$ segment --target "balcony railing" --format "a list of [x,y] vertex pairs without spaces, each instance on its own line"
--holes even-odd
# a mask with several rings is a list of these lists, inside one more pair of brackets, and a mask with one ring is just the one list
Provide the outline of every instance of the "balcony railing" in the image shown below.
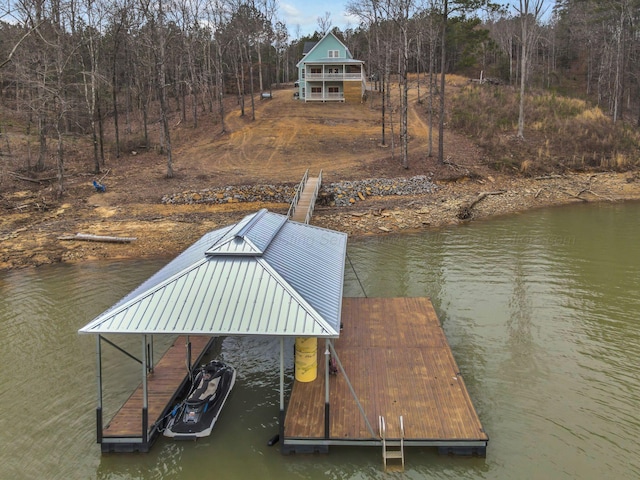
[[310,73],[306,72],[305,78],[307,81],[338,80],[336,81],[353,80],[358,81],[363,78],[362,73]]
[[305,96],[307,101],[344,101],[344,94],[340,92],[341,93],[331,93],[325,92],[327,93],[309,93]]

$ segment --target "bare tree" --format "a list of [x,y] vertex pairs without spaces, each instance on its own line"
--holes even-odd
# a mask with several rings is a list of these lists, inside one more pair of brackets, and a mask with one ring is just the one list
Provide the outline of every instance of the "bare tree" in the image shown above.
[[165,8],[164,4],[161,0],[156,4],[152,4],[146,0],[141,0],[141,6],[146,18],[150,33],[149,44],[153,53],[154,60],[156,68],[156,75],[157,95],[160,106],[160,118],[162,137],[162,146],[167,159],[167,170],[165,176],[170,179],[174,176],[173,167],[171,136],[169,121],[169,107],[167,101],[167,34],[165,22]]
[[370,45],[371,71],[369,72],[375,80],[380,85],[381,103],[381,144],[386,146],[386,130],[387,126],[386,119],[387,114],[385,93],[388,89],[387,83],[389,78],[390,58],[389,59],[390,50],[389,46],[391,30],[389,23],[385,16],[385,12],[381,0],[351,0],[347,5],[347,11],[351,14],[359,17],[362,23],[368,31],[373,40],[372,45]]
[[4,68],[12,59],[17,50],[24,40],[36,30],[42,23],[40,20],[40,23],[30,28],[16,41],[11,50],[5,59],[0,64],[0,69]]
[[537,37],[532,31],[538,24],[544,11],[544,0],[528,0],[519,0],[519,8],[516,8],[520,18],[521,34],[521,49],[520,84],[519,114],[518,119],[518,130],[517,134],[518,138],[524,138],[524,112],[525,92],[528,70],[530,51],[537,41]]
[[324,15],[325,16],[321,16],[317,17],[317,21],[318,27],[320,32],[323,36],[327,34],[331,28],[332,24],[331,19],[331,13],[327,11]]

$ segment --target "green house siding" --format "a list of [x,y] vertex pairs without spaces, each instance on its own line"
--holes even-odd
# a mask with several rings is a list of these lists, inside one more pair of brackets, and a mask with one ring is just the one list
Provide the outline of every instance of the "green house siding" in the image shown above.
[[312,50],[308,53],[304,59],[307,63],[308,61],[325,60],[331,58],[329,52],[338,52],[338,58],[353,58],[343,43],[341,42],[331,33],[330,33],[317,43]]
[[[333,33],[329,32],[309,51],[297,65],[299,72],[299,84],[298,91],[300,99],[305,101],[345,101],[345,92],[350,91],[349,102],[362,97],[365,90],[363,62],[359,60],[355,60],[347,48]],[[352,93],[360,90],[360,95]]]

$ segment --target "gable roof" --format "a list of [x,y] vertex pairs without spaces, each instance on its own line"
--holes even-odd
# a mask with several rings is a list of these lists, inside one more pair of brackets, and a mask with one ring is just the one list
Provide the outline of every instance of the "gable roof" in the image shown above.
[[291,221],[286,216],[262,210],[246,217],[237,224],[209,232],[163,268],[109,309],[78,331],[99,334],[115,333],[232,335],[261,335],[333,337],[339,336],[346,243],[346,234]]
[[[334,33],[330,31],[320,40],[313,45],[308,52],[305,52],[302,59],[295,65],[297,67],[306,62],[312,63],[316,62],[329,63],[339,62],[337,63],[356,63],[360,64],[365,62],[359,60],[355,60],[347,47]],[[337,58],[329,58],[328,56],[316,58],[312,60],[307,60],[313,56],[313,53],[319,51],[322,47],[323,44],[330,41],[335,41],[345,50],[345,57]],[[305,42],[305,51],[307,46]]]

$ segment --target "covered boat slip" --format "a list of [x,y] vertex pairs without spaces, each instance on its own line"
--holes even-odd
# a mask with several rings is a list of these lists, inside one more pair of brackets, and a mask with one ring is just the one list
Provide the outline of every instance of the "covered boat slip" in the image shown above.
[[198,365],[212,344],[214,338],[199,336],[195,337],[179,336],[153,368],[146,376],[146,382],[141,383],[124,404],[117,412],[106,427],[100,429],[102,412],[98,409],[98,441],[103,452],[121,452],[148,451],[164,425],[162,420],[173,406],[177,396],[184,388],[188,380],[187,362],[193,365]]
[[[388,439],[400,439],[399,416],[403,417],[405,446],[437,446],[442,453],[485,454],[488,437],[482,427],[432,304],[428,298],[344,298],[342,310],[343,329],[339,338],[333,341],[337,359],[345,371],[329,377],[329,402],[326,406],[325,349],[322,341],[318,346],[318,378],[311,383],[294,382],[284,424],[283,452],[326,451],[329,445],[380,445],[379,416],[385,418]],[[368,426],[359,408],[366,414]],[[349,381],[358,400],[353,397]]]
[[[170,405],[172,401],[155,399],[155,384],[149,380],[159,377],[160,366],[156,366],[152,375],[153,347],[148,341],[155,335],[180,335],[192,338],[246,335],[279,337],[281,346],[280,391],[280,417],[284,417],[284,337],[337,338],[339,331],[347,235],[289,220],[287,216],[261,210],[237,223],[208,233],[116,304],[79,330],[84,333],[97,335],[98,391],[97,423],[98,439],[103,451],[147,451],[154,436],[149,433],[158,418],[147,414],[152,405]],[[142,390],[131,397],[132,402],[141,395],[141,402],[135,401],[133,409],[143,412],[139,431],[136,418],[128,420],[128,408],[111,421],[107,429],[102,429],[102,345],[105,341],[142,363]],[[106,337],[112,334],[136,335],[142,338],[141,360],[110,342]],[[182,370],[182,379],[187,375],[185,348],[182,355],[172,360],[175,369]],[[182,380],[171,380],[175,395],[179,394]]]

